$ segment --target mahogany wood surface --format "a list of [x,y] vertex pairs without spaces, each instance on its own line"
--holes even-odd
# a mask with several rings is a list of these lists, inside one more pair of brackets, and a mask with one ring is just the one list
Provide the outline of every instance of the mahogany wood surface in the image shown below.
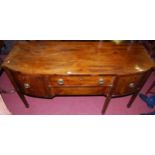
[[70,74],[109,74],[124,74],[137,73],[143,71],[147,71],[153,65],[154,65],[146,51],[144,47],[137,43],[133,44],[127,43],[123,43],[119,45],[109,42],[103,42],[102,44],[95,41],[34,41],[30,42],[22,41],[17,43],[12,50],[12,51],[5,61],[4,65],[13,70],[26,73],[33,74],[65,74],[63,75]]
[[118,45],[114,43],[110,42],[86,41],[18,41],[15,45],[10,53],[7,57],[2,65],[16,89],[20,97],[28,108],[28,104],[23,95],[28,95],[38,97],[51,98],[58,95],[103,95],[107,96],[102,112],[104,114],[108,106],[111,97],[116,96],[122,96],[130,94],[134,94],[128,106],[132,106],[131,105],[144,83],[144,79],[155,65],[155,64],[143,46],[139,43],[122,43]]

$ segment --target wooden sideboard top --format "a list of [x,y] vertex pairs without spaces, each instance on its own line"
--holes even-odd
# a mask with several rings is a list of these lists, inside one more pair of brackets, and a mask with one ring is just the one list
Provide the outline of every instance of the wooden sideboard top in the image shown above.
[[119,45],[115,44],[111,42],[83,41],[19,41],[14,47],[3,63],[3,67],[6,67],[13,70],[25,73],[32,74],[62,74],[64,75],[69,74],[73,75],[82,74],[114,74],[118,75],[125,74],[136,73],[146,71],[155,66],[153,61],[148,54],[145,49],[141,44],[135,43],[123,43]]

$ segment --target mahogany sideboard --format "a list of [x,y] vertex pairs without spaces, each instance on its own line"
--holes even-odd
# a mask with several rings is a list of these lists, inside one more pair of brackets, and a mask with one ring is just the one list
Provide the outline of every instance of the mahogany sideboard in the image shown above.
[[132,96],[127,106],[130,107],[155,65],[155,64],[144,48],[140,43],[125,43],[117,44],[110,42],[88,41],[18,41],[14,46],[12,50],[5,60],[2,66],[15,88],[19,96],[27,107],[30,107],[24,95],[27,95],[35,97],[52,98],[55,96],[64,95],[102,95],[107,96],[101,113],[104,114],[112,97],[116,97],[128,95],[132,95]]

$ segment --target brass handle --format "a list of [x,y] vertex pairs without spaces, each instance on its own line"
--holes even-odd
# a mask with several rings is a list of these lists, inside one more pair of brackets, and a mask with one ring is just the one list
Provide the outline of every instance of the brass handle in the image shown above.
[[52,85],[50,84],[49,83],[48,88],[52,88]]
[[103,85],[104,83],[104,79],[102,78],[100,78],[98,82],[99,82],[100,85]]
[[24,83],[24,88],[28,89],[29,87],[30,89],[30,84],[26,83]]
[[59,85],[63,85],[64,84],[64,80],[62,79],[58,79],[58,81],[57,81]]
[[131,88],[135,88],[135,84],[134,83],[130,83],[129,86]]

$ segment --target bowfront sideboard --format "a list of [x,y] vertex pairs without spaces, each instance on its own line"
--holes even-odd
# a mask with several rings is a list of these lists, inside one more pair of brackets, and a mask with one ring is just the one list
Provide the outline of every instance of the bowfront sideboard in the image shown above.
[[88,41],[18,41],[14,46],[12,50],[5,60],[2,66],[15,88],[19,96],[22,100],[26,107],[30,107],[24,96],[25,95],[36,97],[51,98],[62,95],[102,95],[107,96],[103,105],[102,114],[104,114],[112,97],[118,97],[128,95],[133,95],[127,105],[129,108],[140,91],[155,65],[153,61],[146,51],[146,49],[139,43],[125,43],[117,44],[110,42]]

